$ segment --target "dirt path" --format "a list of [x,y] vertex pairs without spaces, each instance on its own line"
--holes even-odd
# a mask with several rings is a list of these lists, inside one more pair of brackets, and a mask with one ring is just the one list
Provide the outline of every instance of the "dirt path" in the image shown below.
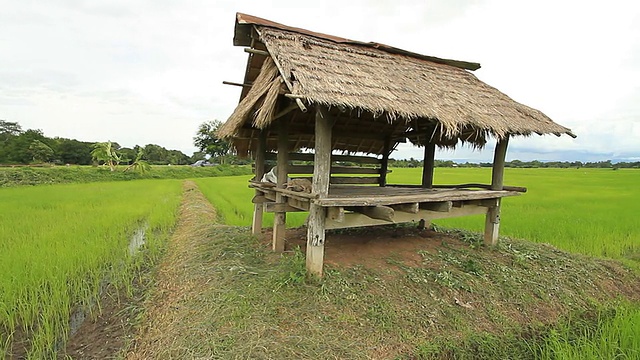
[[197,294],[197,288],[205,285],[202,278],[194,277],[192,257],[199,244],[207,240],[209,230],[216,223],[216,211],[201,193],[193,181],[184,181],[184,197],[181,205],[179,221],[175,232],[170,240],[165,258],[159,265],[156,277],[157,284],[148,301],[144,304],[147,311],[145,315],[145,324],[126,357],[128,359],[147,359],[168,357],[163,353],[164,346],[173,343],[172,335],[181,333],[181,321],[184,315],[181,303],[189,300],[192,295]]

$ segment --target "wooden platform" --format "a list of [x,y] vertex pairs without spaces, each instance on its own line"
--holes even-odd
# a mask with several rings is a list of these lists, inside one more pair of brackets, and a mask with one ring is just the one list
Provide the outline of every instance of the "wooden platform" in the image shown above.
[[[480,214],[487,214],[490,208],[497,206],[499,198],[520,195],[515,191],[477,190],[453,188],[443,188],[431,189],[396,186],[390,187],[331,185],[327,196],[320,199],[317,195],[276,188],[273,184],[253,182],[249,185],[263,194],[253,198],[255,203],[264,203],[266,212],[286,212],[309,211],[311,204],[326,208],[325,229],[333,229],[381,225],[395,223],[416,222],[422,220],[427,222],[432,220],[446,218]],[[283,205],[276,202],[276,193],[287,199]]]

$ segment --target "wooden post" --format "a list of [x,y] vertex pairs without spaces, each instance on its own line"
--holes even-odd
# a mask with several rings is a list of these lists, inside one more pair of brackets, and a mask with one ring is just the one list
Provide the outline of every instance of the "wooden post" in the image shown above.
[[[491,190],[503,190],[503,181],[505,160],[509,137],[507,136],[503,139],[498,141],[495,148],[492,172]],[[500,215],[500,206],[501,202],[500,198],[492,200],[495,203],[488,207],[485,221],[484,244],[493,246],[497,244],[499,235]]]
[[383,154],[381,162],[379,182],[379,186],[383,187],[386,186],[387,180],[388,164],[390,153],[391,141],[391,137],[387,136],[384,141]]
[[[256,148],[255,163],[255,177],[256,181],[260,181],[264,174],[266,143],[266,131],[260,131]],[[264,207],[263,203],[255,203],[252,224],[252,234],[257,236],[261,234],[263,219]],[[263,195],[261,191],[256,190],[255,196],[259,196]]]
[[[315,119],[315,144],[314,167],[312,186],[313,188],[312,193],[317,194],[318,198],[322,198],[327,197],[329,189],[332,145],[331,147],[331,128],[332,122],[327,111],[317,104]],[[322,277],[324,252],[326,208],[312,203],[310,205],[307,237],[306,260],[306,266],[308,273]]]
[[425,145],[424,158],[423,162],[422,185],[423,188],[432,188],[433,182],[434,169],[435,159],[435,152],[436,144],[430,142]]
[[[280,119],[278,123],[278,140],[277,165],[277,187],[282,189],[286,187],[288,166],[288,126],[284,119]],[[286,212],[276,212],[274,216],[273,235],[272,247],[273,251],[280,252],[284,251],[285,243],[286,219]],[[286,200],[282,193],[278,192],[276,195],[276,203],[285,204]]]

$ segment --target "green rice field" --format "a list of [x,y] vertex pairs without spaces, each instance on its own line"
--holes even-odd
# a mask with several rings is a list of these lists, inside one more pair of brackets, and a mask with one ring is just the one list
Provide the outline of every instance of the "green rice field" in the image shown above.
[[[590,255],[621,259],[640,257],[640,186],[640,171],[632,169],[613,170],[609,169],[517,169],[507,168],[505,172],[505,185],[528,187],[528,191],[520,196],[505,198],[503,202],[500,235],[526,239],[537,242],[548,243],[565,250]],[[247,186],[250,176],[242,177],[224,177],[200,179],[196,181],[210,201],[219,209],[226,223],[231,225],[248,226],[251,222],[253,207],[250,200],[254,193]],[[479,183],[491,183],[491,168],[436,168],[434,184]],[[484,224],[484,216],[472,216],[437,221],[436,225],[482,231]],[[421,177],[421,169],[411,168],[393,169],[388,178],[390,184],[419,184]],[[288,226],[299,226],[304,222],[305,213],[288,214]],[[268,213],[265,217],[265,226],[272,226],[272,216]]]
[[[16,354],[17,347],[29,349],[28,359],[54,358],[54,349],[68,336],[70,315],[77,309],[95,310],[101,290],[107,282],[126,289],[145,259],[157,255],[174,226],[182,188],[180,180],[135,180],[135,181],[48,185],[29,187],[0,188],[0,274],[0,354]],[[505,184],[528,187],[528,192],[520,196],[507,198],[503,201],[501,235],[548,243],[565,250],[600,257],[615,258],[639,270],[640,249],[640,223],[636,218],[640,211],[640,171],[629,169],[505,169]],[[576,338],[574,331],[560,329],[550,335],[543,351],[550,359],[581,359],[587,350],[592,358],[617,356],[620,348],[605,345],[613,338],[618,346],[631,347],[640,356],[640,324],[638,303],[620,306],[618,313],[595,328],[585,328],[583,336]],[[214,205],[223,221],[230,225],[247,226],[251,223],[253,190],[247,187],[250,176],[200,178],[195,180],[203,193]],[[491,170],[487,168],[436,168],[435,184],[490,182]],[[438,221],[435,226],[455,227],[481,231],[485,222],[482,215]],[[421,177],[421,169],[393,169],[388,182],[399,184],[418,184]],[[134,252],[130,250],[131,237],[142,229],[146,232],[143,251]],[[288,214],[288,226],[299,226],[305,221],[306,213]],[[266,213],[264,226],[272,226],[273,216]],[[579,325],[568,323],[566,329],[575,329]]]
[[[57,343],[63,343],[69,331],[70,314],[78,308],[92,310],[105,283],[123,287],[131,286],[131,280],[141,262],[140,253],[151,255],[159,249],[162,241],[173,228],[181,193],[181,180],[141,180],[131,182],[53,185],[0,189],[0,295],[0,354],[20,354],[22,348],[30,349],[26,356],[31,359],[52,358]],[[144,252],[130,248],[132,234],[145,230]]]

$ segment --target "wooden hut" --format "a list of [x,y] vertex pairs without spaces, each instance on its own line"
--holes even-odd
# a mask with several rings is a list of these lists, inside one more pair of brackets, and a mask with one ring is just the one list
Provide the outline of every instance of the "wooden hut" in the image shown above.
[[[504,161],[509,138],[516,135],[547,134],[575,136],[571,130],[556,123],[539,111],[516,102],[501,92],[477,79],[470,71],[480,68],[480,64],[421,55],[378,43],[365,43],[287,26],[238,12],[235,25],[234,45],[243,46],[249,55],[243,83],[225,83],[242,87],[239,105],[219,131],[220,136],[230,140],[239,156],[252,156],[255,160],[255,177],[249,185],[255,189],[253,224],[254,235],[261,233],[263,211],[274,212],[273,250],[284,251],[286,212],[309,211],[306,255],[307,268],[310,273],[322,275],[325,230],[330,229],[419,221],[486,213],[485,244],[495,244],[498,238],[501,198],[520,194],[523,188],[503,186]],[[490,137],[496,140],[491,184],[433,185],[434,157],[436,146],[452,148],[465,143],[477,148],[483,148]],[[399,143],[408,142],[425,148],[421,186],[389,185],[386,180],[389,156]],[[312,174],[311,192],[287,187],[289,177],[303,177]],[[277,160],[277,181],[273,183],[262,181],[267,160]]]

